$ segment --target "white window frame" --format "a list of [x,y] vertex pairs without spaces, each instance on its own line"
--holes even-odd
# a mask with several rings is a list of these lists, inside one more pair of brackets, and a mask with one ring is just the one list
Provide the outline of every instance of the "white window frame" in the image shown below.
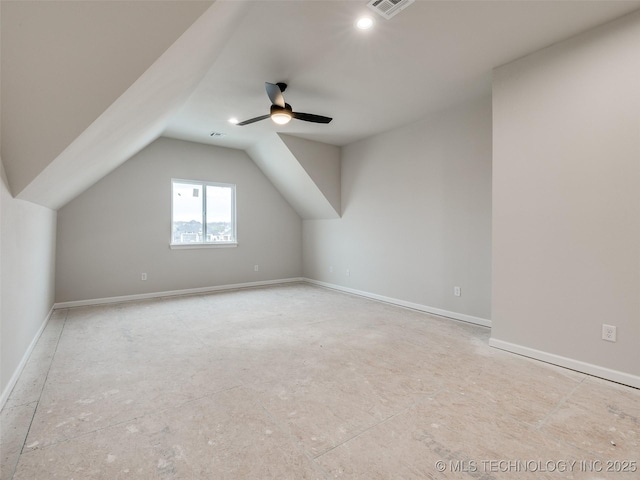
[[[170,249],[179,249],[237,247],[236,191],[236,185],[234,184],[185,179],[171,178],[171,200],[170,223]],[[175,183],[187,184],[202,188],[202,208],[203,230],[203,239],[207,237],[206,229],[207,227],[206,204],[206,186],[230,188],[232,193],[231,215],[232,223],[233,240],[229,241],[206,241],[187,243],[173,243],[173,216],[174,212],[173,205]]]

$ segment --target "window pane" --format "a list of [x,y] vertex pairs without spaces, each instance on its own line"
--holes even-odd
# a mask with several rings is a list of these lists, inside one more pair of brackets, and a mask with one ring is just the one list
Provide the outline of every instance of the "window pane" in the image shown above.
[[227,243],[236,243],[235,217],[235,185],[203,182],[186,180],[172,180],[172,235],[171,244],[176,245],[181,245]]
[[174,182],[173,184],[172,241],[174,244],[187,243],[202,243],[203,237],[202,185]]
[[233,188],[223,186],[207,185],[206,190],[207,242],[231,242],[235,241],[233,200]]

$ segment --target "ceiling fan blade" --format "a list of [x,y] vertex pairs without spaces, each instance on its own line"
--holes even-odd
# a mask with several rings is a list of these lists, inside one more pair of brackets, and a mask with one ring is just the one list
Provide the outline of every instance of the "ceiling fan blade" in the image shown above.
[[243,126],[260,121],[269,118],[270,116],[269,114],[257,117],[237,123],[236,125],[239,126]]
[[269,98],[272,104],[277,105],[285,109],[285,103],[280,86],[276,84],[268,83],[270,82],[265,82],[265,87]]
[[298,112],[292,112],[292,117],[296,119],[305,121],[310,122],[327,124],[331,122],[333,118],[318,115]]

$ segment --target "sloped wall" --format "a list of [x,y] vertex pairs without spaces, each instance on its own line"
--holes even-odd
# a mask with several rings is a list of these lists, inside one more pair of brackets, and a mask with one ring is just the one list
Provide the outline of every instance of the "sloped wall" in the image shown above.
[[338,218],[340,214],[340,148],[335,146],[298,138],[287,135],[273,133],[248,149],[247,153],[288,202],[303,219],[317,219]]
[[174,1],[125,1],[114,2],[32,2],[0,2],[2,13],[2,93],[3,99],[2,122],[3,135],[2,154],[12,191],[16,196],[146,71],[210,5],[211,1],[189,2]]

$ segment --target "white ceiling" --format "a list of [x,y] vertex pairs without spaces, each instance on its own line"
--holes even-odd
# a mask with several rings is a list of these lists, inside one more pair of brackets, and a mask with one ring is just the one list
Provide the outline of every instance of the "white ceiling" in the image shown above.
[[[186,140],[245,149],[275,131],[340,146],[407,123],[474,97],[491,93],[491,69],[640,8],[640,1],[417,1],[389,21],[368,10],[365,1],[341,1],[255,1],[207,74],[179,112],[170,119],[163,135]],[[243,120],[268,113],[270,104],[264,89],[264,81],[289,83],[285,97],[294,110],[334,117],[332,124],[322,125],[293,120],[287,126],[277,126],[268,119],[242,128],[228,123],[230,116]],[[365,32],[354,29],[355,19],[364,12],[376,18],[374,29]],[[224,138],[210,138],[211,131],[226,133]]]
[[[57,210],[161,135],[248,150],[277,132],[339,146],[406,124],[477,96],[491,94],[491,69],[640,8],[640,0],[502,1],[417,1],[390,21],[379,17],[373,30],[362,33],[353,27],[358,15],[369,11],[364,0],[215,0],[148,0],[13,2],[0,0],[2,52],[2,160],[13,195]],[[289,83],[285,96],[296,111],[332,116],[334,120],[329,126],[292,120],[287,126],[277,126],[268,120],[240,128],[226,122],[232,115],[242,120],[268,113],[270,103],[264,90],[264,81]],[[222,139],[209,137],[211,130],[228,134]],[[38,131],[38,142],[33,142],[33,132]]]

